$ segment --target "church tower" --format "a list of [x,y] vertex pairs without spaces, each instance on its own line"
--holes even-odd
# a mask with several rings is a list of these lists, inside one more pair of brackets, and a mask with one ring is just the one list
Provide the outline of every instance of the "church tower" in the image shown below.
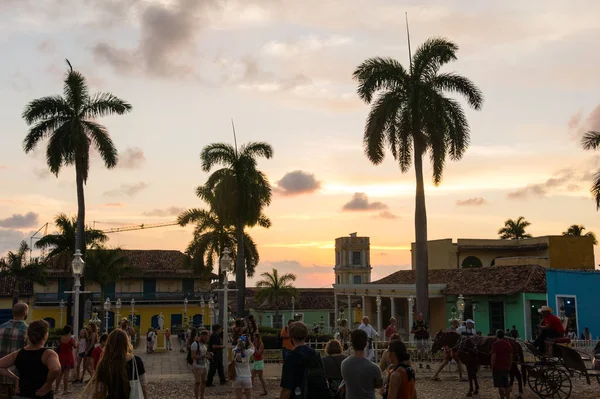
[[356,233],[352,233],[347,237],[340,237],[335,240],[335,283],[347,285],[362,284],[371,282],[370,245],[370,237],[358,237]]

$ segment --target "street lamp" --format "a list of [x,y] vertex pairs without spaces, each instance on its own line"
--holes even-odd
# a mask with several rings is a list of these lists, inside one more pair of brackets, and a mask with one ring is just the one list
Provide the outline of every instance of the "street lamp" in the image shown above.
[[90,319],[89,318],[89,323],[95,324],[98,328],[99,330],[101,325],[101,321],[98,317],[98,314],[97,309],[93,309],[96,310],[92,312],[92,315]]
[[377,330],[380,335],[381,335],[382,327],[381,308],[382,301],[380,295],[377,295],[376,299],[377,313]]
[[459,318],[461,322],[464,320],[465,303],[464,298],[462,294],[460,294],[457,301],[456,305],[458,309],[459,314]]
[[[63,314],[64,312],[65,302],[62,298],[59,303],[60,313],[60,325],[62,328],[63,324]],[[75,336],[78,336],[78,333],[75,333]]]
[[132,298],[131,303],[131,319],[132,327],[136,328],[135,327],[135,320],[134,322],[135,314],[135,299]]
[[214,323],[214,301],[212,297],[211,297],[208,302],[209,312],[211,324],[211,333],[213,327],[212,327]]
[[296,321],[295,320],[295,298],[293,295],[291,299],[292,311],[292,320]]
[[223,364],[228,364],[228,352],[227,348],[228,342],[228,323],[229,325],[228,316],[228,298],[229,284],[227,274],[232,271],[233,261],[230,255],[231,253],[230,248],[226,247],[223,250],[222,255],[220,261],[221,270],[224,275],[224,286],[223,290],[224,294],[224,303],[222,304],[223,310],[223,335],[224,339],[223,343],[225,347],[223,353]]
[[105,332],[108,332],[108,321],[109,317],[108,312],[109,312],[111,308],[111,304],[110,299],[111,298],[107,297],[105,302],[104,303],[104,307],[105,317],[104,315],[105,321]]
[[120,324],[120,312],[122,305],[121,299],[119,297],[118,300],[116,302],[116,308],[117,312],[116,316],[117,326],[119,322]]
[[85,265],[85,262],[82,258],[81,250],[77,249],[74,254],[74,258],[71,264],[74,280],[74,320],[73,324],[76,337],[79,333],[79,299],[81,283],[80,279],[83,273]]
[[[207,319],[206,321],[204,309],[205,305],[204,299],[201,295],[199,305],[201,309],[202,319],[203,321],[203,325],[206,325]],[[211,329],[212,331],[212,327],[211,325]]]
[[413,334],[411,334],[411,331],[413,323],[413,316],[414,302],[415,298],[411,293],[407,299],[408,303],[408,329],[407,327],[409,334],[409,342],[412,342]]

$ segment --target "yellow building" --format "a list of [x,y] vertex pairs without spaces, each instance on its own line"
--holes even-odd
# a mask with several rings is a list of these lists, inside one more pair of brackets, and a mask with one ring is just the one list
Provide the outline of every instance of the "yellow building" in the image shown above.
[[[211,316],[209,308],[209,299],[213,296],[210,290],[212,279],[217,276],[208,273],[202,274],[196,273],[189,265],[189,258],[184,253],[174,250],[122,250],[130,265],[139,272],[114,283],[105,285],[104,290],[105,298],[100,298],[100,286],[93,282],[85,282],[85,290],[92,293],[80,295],[80,300],[86,304],[83,318],[87,321],[94,310],[103,306],[106,298],[110,298],[111,308],[108,314],[109,328],[113,328],[118,317],[131,319],[134,314],[135,323],[143,333],[151,327],[158,327],[158,317],[161,312],[164,318],[164,327],[170,329],[174,326],[181,326],[187,320],[195,325],[207,325],[211,323]],[[71,295],[63,293],[70,290],[73,280],[71,272],[66,265],[61,266],[51,265],[48,274],[47,285],[34,284],[34,298],[30,313],[32,319],[46,319],[53,328],[63,324],[72,323],[72,318],[67,316],[66,305],[61,313],[60,300],[67,301]],[[116,309],[116,302],[121,299],[121,309]],[[187,297],[187,307],[183,304]]]
[[340,237],[335,240],[335,278],[336,284],[358,284],[369,283],[371,279],[370,250],[370,241],[369,237],[358,237],[357,233],[353,233],[348,237]]
[[[13,292],[15,285],[15,279],[8,276],[6,277],[0,278],[0,324],[12,319],[13,296]],[[21,282],[19,289],[19,301],[26,303],[31,306],[33,294],[33,287],[31,282]],[[31,320],[31,311],[28,320]]]
[[[548,268],[561,269],[587,269],[591,270],[595,269],[593,242],[592,237],[550,236],[544,236],[535,238],[516,240],[484,239],[457,239],[455,243],[450,239],[428,240],[428,253],[429,269],[455,269],[473,267],[526,265],[540,265]],[[415,265],[415,243],[411,243],[412,259],[412,269]]]

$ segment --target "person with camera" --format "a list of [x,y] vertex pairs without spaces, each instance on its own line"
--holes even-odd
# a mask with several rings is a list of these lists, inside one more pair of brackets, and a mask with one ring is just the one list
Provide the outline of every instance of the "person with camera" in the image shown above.
[[195,381],[194,388],[195,399],[204,399],[204,395],[206,386],[207,372],[207,361],[213,356],[209,351],[208,353],[207,345],[209,337],[209,332],[203,329],[194,339],[190,346],[190,351],[192,362],[192,369]]
[[252,382],[250,366],[250,362],[255,350],[251,340],[245,335],[241,335],[233,351],[233,359],[235,367],[235,379],[232,386],[235,388],[236,399],[243,399],[243,395],[247,399],[251,399],[252,391]]
[[367,341],[365,351],[365,356],[368,360],[373,361],[374,357],[374,351],[373,342],[374,338],[379,337],[379,335],[376,329],[371,326],[369,318],[365,316],[362,320],[362,324],[358,328],[366,333],[367,337]]

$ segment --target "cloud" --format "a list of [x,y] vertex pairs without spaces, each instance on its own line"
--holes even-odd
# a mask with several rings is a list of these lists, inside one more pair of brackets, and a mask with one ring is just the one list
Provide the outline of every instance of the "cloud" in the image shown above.
[[119,208],[124,207],[127,205],[124,203],[119,202],[115,203],[106,203],[102,206],[106,207]]
[[368,211],[387,210],[388,206],[381,202],[369,202],[368,197],[365,193],[356,192],[350,201],[343,205],[342,209],[345,211]]
[[163,209],[154,209],[150,211],[145,212],[141,215],[145,216],[158,217],[177,216],[186,210],[185,208],[184,208],[172,206],[171,207]]
[[0,229],[0,257],[4,255],[6,252],[11,251],[17,250],[21,241],[26,239],[30,235],[28,235],[17,230],[9,229]]
[[261,274],[267,272],[271,273],[272,269],[276,269],[280,276],[287,273],[291,273],[295,274],[297,278],[294,284],[297,287],[307,287],[318,288],[320,283],[321,285],[330,288],[334,278],[334,275],[331,270],[331,265],[324,265],[322,266],[313,264],[309,265],[305,265],[295,260],[278,260],[274,261],[260,261],[256,268],[256,272],[255,277],[249,280],[248,286],[254,286],[256,282],[262,279]]
[[4,170],[9,168],[8,167],[7,165],[0,164],[0,170]]
[[507,194],[507,198],[512,199],[525,199],[531,197],[541,197],[547,195],[552,190],[560,189],[560,190],[573,192],[577,191],[580,187],[573,182],[580,182],[589,180],[593,175],[588,172],[584,173],[578,171],[573,168],[567,168],[557,172],[550,178],[540,183],[529,184],[526,186],[518,189]]
[[39,223],[38,214],[33,212],[29,212],[25,214],[14,214],[10,217],[4,219],[0,219],[0,227],[12,229],[16,229],[36,227]]
[[263,47],[262,52],[270,56],[287,58],[296,57],[302,54],[314,52],[330,47],[335,47],[349,44],[353,41],[350,37],[335,35],[325,38],[320,38],[315,35],[288,42],[276,41],[267,42]]
[[277,183],[277,191],[285,195],[294,195],[312,193],[320,189],[321,187],[321,182],[317,180],[314,174],[299,170],[291,172],[284,175]]
[[145,189],[150,185],[142,181],[130,184],[123,184],[119,187],[115,189],[104,192],[104,196],[112,197],[125,196],[133,197],[134,196]]
[[122,168],[131,169],[135,169],[140,168],[145,161],[146,160],[145,155],[142,149],[135,147],[131,147],[126,149],[121,153],[119,155],[119,159],[118,166]]
[[47,167],[38,167],[33,170],[34,175],[37,179],[41,180],[46,179],[54,175],[49,171]]
[[600,103],[584,118],[584,112],[581,110],[571,116],[568,122],[568,127],[570,132],[579,138],[588,131],[600,131]]
[[456,203],[457,206],[480,206],[484,205],[488,203],[484,198],[480,197],[473,197],[463,200],[457,200]]
[[388,219],[396,219],[399,217],[389,211],[381,211],[378,215],[379,218]]
[[205,2],[194,0],[178,0],[169,3],[163,2],[147,3],[146,7],[140,11],[140,40],[136,49],[123,49],[115,47],[106,42],[96,43],[92,48],[92,52],[96,60],[110,65],[116,72],[128,74],[135,72],[139,67],[144,72],[152,76],[167,77],[189,75],[194,69],[181,63],[180,56],[193,53],[195,49],[196,34],[204,25],[199,16],[200,9],[212,5],[212,1]]
[[51,54],[55,52],[56,48],[56,44],[51,40],[44,40],[38,44],[37,49],[42,53]]

